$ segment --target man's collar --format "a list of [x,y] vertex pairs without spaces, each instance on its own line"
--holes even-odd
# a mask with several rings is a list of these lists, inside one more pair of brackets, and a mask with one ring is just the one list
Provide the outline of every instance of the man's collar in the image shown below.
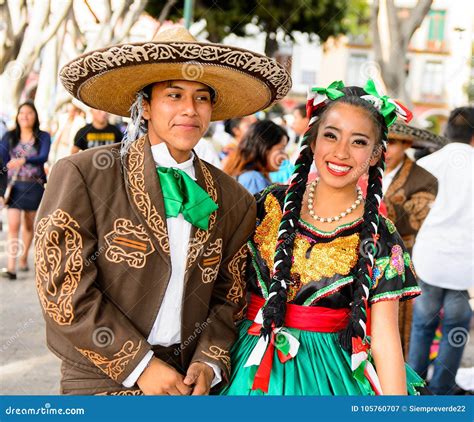
[[177,163],[175,159],[171,155],[167,146],[163,141],[162,143],[151,145],[151,150],[155,163],[157,167],[171,167],[179,169],[185,171],[193,168],[193,164],[195,156],[191,150],[190,154],[190,158],[186,161],[181,163]]

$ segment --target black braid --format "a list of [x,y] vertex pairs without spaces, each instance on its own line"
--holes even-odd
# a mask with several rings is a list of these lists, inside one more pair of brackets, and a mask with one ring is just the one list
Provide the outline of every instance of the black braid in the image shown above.
[[[353,286],[353,300],[351,304],[351,311],[349,323],[345,329],[341,332],[339,337],[341,345],[349,354],[352,350],[352,338],[359,337],[364,340],[366,336],[367,310],[371,280],[370,275],[374,266],[378,249],[376,237],[379,224],[379,201],[377,197],[382,198],[382,172],[385,166],[385,157],[386,145],[383,140],[378,164],[369,168],[369,175],[367,192],[363,218],[364,222],[360,235],[359,258],[357,264],[352,271],[354,279]],[[384,139],[386,139],[386,131],[384,131]]]
[[266,337],[270,334],[273,326],[279,327],[284,324],[287,296],[287,287],[291,280],[292,255],[298,219],[300,215],[305,190],[309,172],[313,159],[309,146],[315,137],[314,130],[318,126],[314,124],[320,121],[325,113],[337,102],[347,103],[364,108],[371,113],[373,120],[380,130],[380,137],[382,144],[380,158],[377,165],[370,167],[366,202],[364,210],[364,223],[361,235],[361,251],[358,262],[353,271],[354,277],[353,287],[354,291],[353,301],[351,305],[351,318],[347,328],[340,335],[341,345],[349,352],[352,348],[352,337],[358,336],[364,339],[366,332],[365,327],[367,319],[366,314],[366,306],[370,284],[370,276],[376,256],[376,246],[375,237],[377,233],[379,220],[379,200],[382,196],[382,176],[385,164],[385,156],[387,133],[387,127],[381,114],[370,104],[359,97],[366,94],[363,89],[356,87],[348,87],[343,90],[346,95],[335,101],[326,101],[325,105],[313,112],[309,127],[304,135],[302,143],[302,150],[295,164],[295,171],[285,197],[283,213],[279,228],[279,233],[274,260],[274,272],[269,289],[269,297],[263,310],[262,335]]
[[269,298],[263,310],[263,314],[262,335],[265,337],[269,335],[274,324],[277,328],[283,325],[285,316],[287,296],[287,286],[291,281],[290,274],[292,263],[292,254],[295,236],[297,222],[300,215],[306,185],[313,158],[310,145],[313,138],[312,129],[314,123],[311,123],[304,135],[301,143],[300,154],[295,163],[295,169],[285,196],[283,215],[279,227],[280,234],[278,238],[274,261],[274,272],[269,289]]

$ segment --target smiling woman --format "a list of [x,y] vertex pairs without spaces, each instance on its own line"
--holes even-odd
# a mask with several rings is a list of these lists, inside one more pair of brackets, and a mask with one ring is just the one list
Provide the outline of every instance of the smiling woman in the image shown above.
[[[342,82],[335,82],[327,88],[313,88],[318,93],[308,99],[309,125],[303,137],[300,153],[289,186],[271,186],[257,197],[257,226],[249,244],[251,258],[246,277],[251,296],[246,320],[239,327],[239,336],[231,354],[234,371],[230,384],[221,393],[228,395],[333,395],[418,394],[417,388],[425,384],[404,362],[397,325],[397,302],[420,294],[408,253],[392,223],[379,215],[387,127],[398,115],[406,117],[405,110],[398,104],[385,113],[383,102],[373,100],[369,82],[366,87],[344,87]],[[368,171],[369,177],[368,197],[363,201],[357,187],[358,178]],[[317,183],[307,184],[309,169],[314,161],[320,177]]]

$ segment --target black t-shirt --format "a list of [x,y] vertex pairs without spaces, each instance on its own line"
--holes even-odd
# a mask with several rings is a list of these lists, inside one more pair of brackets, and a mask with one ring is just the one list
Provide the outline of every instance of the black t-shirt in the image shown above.
[[82,150],[99,146],[108,145],[112,143],[121,142],[123,135],[119,128],[113,125],[109,124],[103,129],[98,129],[94,128],[92,124],[88,124],[80,129],[77,133],[74,140],[74,145]]

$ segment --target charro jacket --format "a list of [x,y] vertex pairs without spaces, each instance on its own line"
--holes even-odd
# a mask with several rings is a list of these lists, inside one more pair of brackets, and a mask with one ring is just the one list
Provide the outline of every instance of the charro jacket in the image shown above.
[[384,196],[384,201],[386,205],[389,219],[393,221],[405,244],[411,254],[415,238],[436,197],[438,189],[438,183],[436,178],[409,158],[405,157],[402,167],[398,171]]
[[[133,144],[126,159],[121,161],[118,144],[92,149],[61,160],[54,166],[36,219],[35,234],[36,286],[44,313],[48,347],[67,364],[114,381],[118,388],[151,348],[147,338],[160,308],[171,273],[168,236],[162,195],[148,138],[144,136]],[[198,184],[206,190],[219,207],[211,216],[208,231],[192,228],[186,263],[185,286],[181,319],[182,329],[181,359],[184,367],[197,360],[218,364],[225,380],[229,378],[230,366],[229,350],[236,337],[234,322],[244,305],[244,272],[246,253],[245,243],[255,226],[255,201],[239,184],[219,170],[195,157],[194,165]],[[180,318],[178,314],[168,318]]]

